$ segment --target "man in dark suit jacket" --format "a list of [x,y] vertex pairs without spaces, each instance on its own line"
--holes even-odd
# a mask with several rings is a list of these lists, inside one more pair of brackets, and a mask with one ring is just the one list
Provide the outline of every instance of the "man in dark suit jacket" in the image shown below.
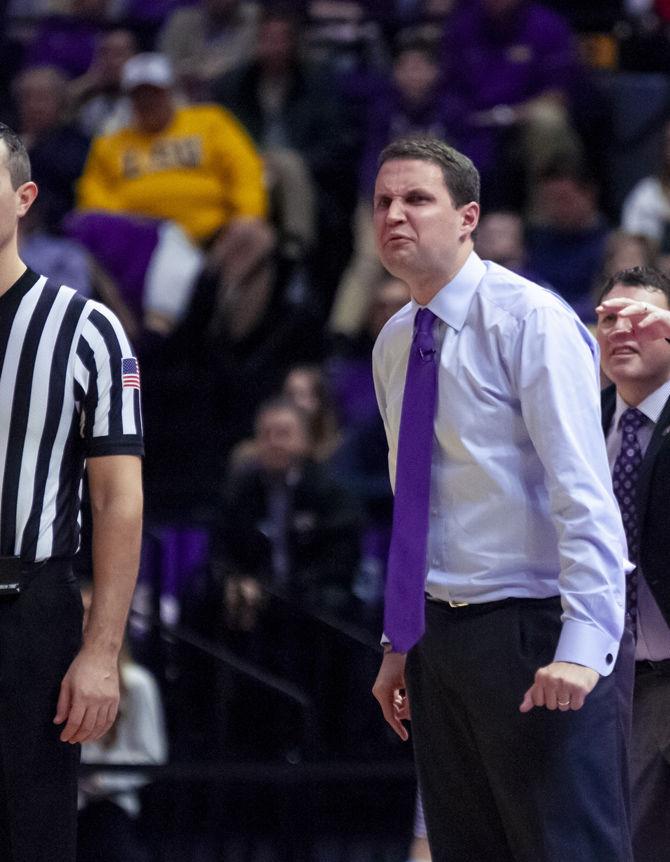
[[[601,291],[597,328],[603,372],[615,384],[602,391],[603,425],[617,494],[617,461],[623,443],[629,457],[639,444],[639,454],[633,498],[620,499],[631,559],[636,564],[634,597],[629,591],[630,621],[636,632],[636,672],[633,708],[633,731],[631,751],[631,776],[634,854],[636,862],[670,858],[670,402],[670,292],[670,279],[656,269],[637,267],[614,274]],[[638,420],[637,443],[622,428],[632,407]],[[633,510],[625,513],[631,499]]]
[[[239,654],[305,690],[317,705],[322,741],[337,744],[342,732],[334,726],[333,717],[341,714],[335,703],[347,700],[353,669],[342,638],[332,634],[348,615],[352,599],[351,586],[359,560],[360,520],[358,503],[336,480],[328,466],[310,459],[310,436],[307,416],[290,400],[280,399],[263,404],[257,415],[251,463],[233,469],[219,523],[214,535],[213,568],[224,607],[222,636]],[[259,709],[256,690],[248,694],[241,689],[235,706],[242,711],[241,734],[248,733],[250,715],[254,715],[253,750],[297,747],[300,737],[299,721],[281,704],[272,703],[268,710]]]

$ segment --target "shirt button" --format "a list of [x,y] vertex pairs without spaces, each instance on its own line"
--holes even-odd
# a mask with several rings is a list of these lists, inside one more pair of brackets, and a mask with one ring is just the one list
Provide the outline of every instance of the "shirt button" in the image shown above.
[[611,653],[608,653],[606,656],[606,662],[608,665],[612,663],[613,661],[613,657]]

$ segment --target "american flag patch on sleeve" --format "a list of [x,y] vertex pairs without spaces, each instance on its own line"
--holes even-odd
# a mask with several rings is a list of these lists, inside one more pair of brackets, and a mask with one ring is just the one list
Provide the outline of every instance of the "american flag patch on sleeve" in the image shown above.
[[122,358],[122,388],[140,388],[140,383],[139,368],[137,360],[135,357]]

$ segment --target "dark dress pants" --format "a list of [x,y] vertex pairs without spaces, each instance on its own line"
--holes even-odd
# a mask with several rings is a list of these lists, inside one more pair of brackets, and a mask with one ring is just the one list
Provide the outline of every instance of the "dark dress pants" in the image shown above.
[[614,673],[600,679],[581,710],[563,712],[537,708],[523,715],[518,708],[538,668],[552,662],[561,627],[559,598],[539,600],[523,599],[453,608],[443,603],[427,601],[425,638],[408,654],[406,675],[412,714],[412,735],[434,862],[631,862],[627,760],[632,690],[633,637],[625,632]]
[[74,862],[76,857],[77,777],[80,746],[59,742],[61,728],[53,724],[61,681],[80,645],[82,632],[82,605],[78,584],[69,565],[53,562],[31,573],[20,596],[0,599],[0,766],[2,770],[0,785],[0,859],[4,862]]
[[636,662],[636,675],[633,705],[633,734],[631,748],[631,774],[633,841],[635,862],[659,862],[670,858],[670,661],[654,666],[646,662]]

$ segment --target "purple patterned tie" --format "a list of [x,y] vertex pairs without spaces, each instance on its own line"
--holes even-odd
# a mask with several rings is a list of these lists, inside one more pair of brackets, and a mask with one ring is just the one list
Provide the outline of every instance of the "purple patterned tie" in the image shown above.
[[[639,473],[639,469],[643,456],[637,435],[638,431],[646,421],[645,415],[635,408],[627,408],[622,414],[620,419],[621,439],[621,448],[613,466],[613,489],[620,508],[628,547],[628,556],[631,562],[636,565],[638,561],[639,539],[636,505],[636,489]],[[627,611],[634,635],[636,632],[637,590],[637,568],[627,575],[626,587]]]
[[424,603],[431,470],[438,367],[432,331],[436,317],[428,308],[419,308],[415,318],[415,332],[410,351],[405,381],[399,435],[396,471],[392,535],[388,561],[385,594],[384,630],[395,652],[407,652],[422,636],[424,629]]

